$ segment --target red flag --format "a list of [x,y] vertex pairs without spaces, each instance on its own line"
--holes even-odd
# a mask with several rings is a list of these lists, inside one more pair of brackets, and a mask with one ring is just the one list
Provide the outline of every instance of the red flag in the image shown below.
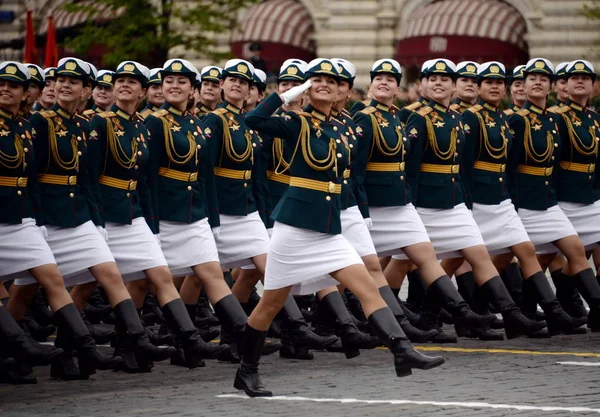
[[51,14],[48,18],[48,25],[45,51],[44,68],[53,67],[58,64],[58,52],[56,40],[54,20]]
[[31,9],[28,9],[26,16],[26,33],[25,48],[25,52],[24,56],[25,62],[31,63],[35,63],[36,54],[35,41],[35,35],[33,23],[33,14]]

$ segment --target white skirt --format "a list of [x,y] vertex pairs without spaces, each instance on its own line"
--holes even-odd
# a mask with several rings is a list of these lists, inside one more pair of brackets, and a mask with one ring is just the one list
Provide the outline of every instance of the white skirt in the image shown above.
[[265,290],[273,290],[291,286],[293,295],[301,295],[313,293],[321,289],[340,284],[327,274],[355,264],[363,264],[361,257],[346,239],[340,234],[334,235],[298,228],[281,223],[275,221],[272,237],[268,249],[265,279],[264,282]]
[[33,268],[49,264],[57,264],[51,250],[44,238],[34,219],[30,218],[24,218],[21,224],[0,224],[0,282],[3,281],[11,280],[17,277],[31,276],[28,271]]
[[342,233],[344,237],[348,241],[361,257],[377,254],[374,244],[364,219],[360,211],[357,206],[354,206],[341,211],[341,215]]
[[166,221],[160,221],[159,225],[160,231],[161,248],[165,259],[174,277],[179,277],[193,274],[192,267],[209,262],[219,262],[219,258],[217,249],[213,235],[207,217],[191,224],[185,223]]
[[576,231],[587,250],[597,247],[600,241],[600,199],[592,204],[583,204],[567,202],[559,202],[558,205],[567,217]]
[[417,211],[421,218],[431,241],[435,252],[438,259],[461,257],[460,250],[479,245],[484,245],[484,240],[471,213],[463,202],[451,209],[445,209],[417,208]]
[[385,207],[373,207],[369,208],[370,213],[373,224],[370,233],[378,255],[382,257],[391,255],[395,255],[393,259],[408,259],[406,255],[402,252],[402,248],[414,245],[419,243],[430,242],[426,229],[414,206],[410,203],[405,206]]
[[220,232],[216,242],[222,267],[233,268],[248,265],[252,263],[251,258],[262,254],[266,254],[269,243],[269,235],[257,211],[245,216],[238,216],[220,215]]
[[131,225],[106,222],[106,229],[109,237],[108,242],[109,247],[115,259],[124,282],[128,282],[145,278],[145,271],[156,267],[167,266],[167,263],[160,248],[159,244],[143,217],[134,218]]
[[[252,270],[256,269],[255,265],[252,263],[248,265],[246,265],[241,267],[242,270]],[[273,232],[273,228],[272,227],[267,229],[267,232],[270,240],[271,237]]]
[[[116,262],[106,242],[92,221],[88,221],[74,228],[69,228],[47,225],[48,237],[47,242],[55,257],[59,269],[63,276],[66,288],[79,284],[89,283],[95,280],[89,269],[96,265],[109,262]],[[31,277],[15,279],[15,285],[27,285],[37,282]]]
[[538,254],[549,254],[559,252],[558,248],[552,243],[563,238],[568,236],[577,235],[577,233],[573,226],[565,214],[558,205],[556,205],[546,210],[537,210],[519,209],[518,213],[527,232],[531,241],[534,245]]
[[506,199],[497,205],[489,205],[474,203],[472,211],[473,216],[479,228],[488,251],[492,255],[510,252],[511,247],[530,240],[525,228],[510,199]]

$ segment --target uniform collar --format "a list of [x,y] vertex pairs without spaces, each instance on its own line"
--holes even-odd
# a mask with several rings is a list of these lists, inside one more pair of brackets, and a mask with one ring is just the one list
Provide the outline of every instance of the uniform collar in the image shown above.
[[2,117],[6,119],[15,119],[16,117],[16,116],[9,112],[1,108],[0,109],[0,117]]
[[149,109],[153,112],[154,112],[160,109],[160,107],[155,106],[148,102],[148,103],[145,108],[148,109]]
[[566,105],[573,109],[577,111],[584,112],[587,110],[587,107],[583,107],[569,99],[565,104]]
[[542,115],[544,115],[546,114],[546,110],[545,108],[543,109],[535,105],[529,101],[526,101],[525,106],[524,104],[523,108],[527,109],[532,112],[535,113]]
[[440,104],[432,99],[432,100],[429,101],[428,105],[438,112],[446,113],[448,112],[448,108]]
[[389,107],[373,99],[374,100],[371,100],[370,106],[374,107],[379,110],[387,112],[389,112],[391,111],[391,107]]
[[480,98],[478,101],[478,105],[479,104],[484,108],[489,111],[496,112],[498,111],[498,107],[493,106],[493,105],[486,101]]
[[223,107],[224,107],[229,111],[235,114],[241,114],[243,110],[225,101],[223,103]]
[[178,109],[166,102],[165,103],[161,108],[168,110],[171,113],[177,116],[184,116],[188,113],[186,111],[182,111]]
[[418,100],[417,101],[422,104],[427,104],[429,100],[422,96],[419,96]]
[[214,110],[212,110],[206,106],[202,104],[201,105],[198,109],[201,114],[205,114],[210,113]]
[[57,114],[63,118],[71,120],[72,119],[75,117],[76,113],[75,114],[71,114],[65,110],[57,103],[52,108],[52,110],[56,112]]
[[463,109],[467,109],[473,106],[472,105],[472,104],[457,98],[454,103],[460,105],[460,107],[465,108]]
[[310,105],[307,105],[304,109],[304,111],[310,113],[312,117],[322,121],[329,121],[330,117],[320,112]]
[[340,114],[341,114],[338,110],[334,109],[332,109],[331,114],[332,117],[335,118],[339,118]]
[[512,107],[511,108],[512,110],[516,112],[522,109],[521,108],[521,107],[513,103]]
[[118,116],[128,121],[132,120],[134,116],[130,115],[126,112],[124,111],[115,104],[111,107],[111,111],[115,113]]

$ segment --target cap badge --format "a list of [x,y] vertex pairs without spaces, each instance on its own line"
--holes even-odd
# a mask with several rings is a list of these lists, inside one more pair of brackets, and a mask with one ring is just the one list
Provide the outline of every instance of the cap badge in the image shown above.
[[129,63],[124,65],[123,70],[126,71],[131,72],[135,70],[135,66],[133,64]]
[[492,65],[491,67],[490,65],[490,72],[496,74],[500,72],[500,68],[496,65]]
[[219,75],[219,71],[216,69],[212,69],[209,71],[209,75],[213,77],[218,77]]
[[286,71],[287,74],[292,75],[296,75],[298,71],[298,68],[294,66],[289,66]]
[[171,66],[172,70],[176,71],[180,71],[182,68],[182,64],[179,62],[173,62]]
[[237,67],[237,71],[244,74],[248,71],[248,67],[247,66],[243,64],[239,64]]
[[329,62],[323,62],[320,64],[320,68],[323,70],[327,71],[331,71],[333,67],[332,66]]
[[391,63],[387,62],[384,62],[381,67],[382,67],[382,70],[387,71],[391,71],[393,67]]
[[17,70],[17,67],[12,65],[10,65],[6,67],[6,73],[11,74],[16,74]]
[[544,61],[539,60],[535,62],[535,68],[541,69],[545,67],[545,65]]
[[75,70],[77,66],[76,62],[72,61],[70,61],[65,64],[65,68],[68,70]]

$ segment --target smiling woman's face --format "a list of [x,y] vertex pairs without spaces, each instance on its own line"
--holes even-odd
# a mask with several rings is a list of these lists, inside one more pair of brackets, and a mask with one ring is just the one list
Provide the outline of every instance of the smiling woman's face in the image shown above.
[[445,101],[445,100],[449,100],[453,93],[454,87],[454,83],[453,79],[449,75],[441,74],[434,74],[429,76],[428,83],[428,89],[430,98],[436,101],[441,103]]
[[308,95],[311,102],[322,101],[320,102],[334,103],[338,98],[339,82],[333,77],[327,75],[317,74],[310,77],[312,84],[311,88],[308,91]]
[[163,96],[167,102],[173,105],[178,105],[187,104],[187,102],[191,97],[193,90],[191,82],[188,77],[179,75],[167,75],[163,80],[162,86]]
[[528,74],[525,80],[525,88],[526,94],[528,99],[540,100],[541,99],[546,99],[549,93],[551,85],[551,80],[549,76],[543,74],[535,73],[531,73],[533,74]]
[[390,74],[383,73],[381,74],[377,74],[373,79],[371,85],[371,92],[374,99],[380,102],[385,102],[395,98],[395,97],[398,92],[398,84],[397,80],[394,76]]
[[233,103],[239,103],[244,101],[248,96],[250,87],[248,81],[244,80],[240,78],[236,77],[227,76],[221,83],[224,97],[226,101]]

